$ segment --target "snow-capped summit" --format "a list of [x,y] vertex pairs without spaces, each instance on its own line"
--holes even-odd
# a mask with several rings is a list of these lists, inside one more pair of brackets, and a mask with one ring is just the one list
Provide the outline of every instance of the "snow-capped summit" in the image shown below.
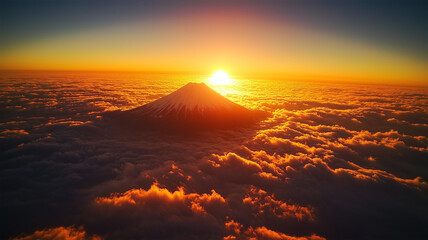
[[189,83],[169,95],[129,111],[137,114],[141,113],[148,114],[156,118],[160,118],[174,115],[181,118],[191,118],[193,114],[201,114],[208,113],[211,111],[222,111],[226,112],[237,111],[243,111],[248,110],[224,97],[210,88],[204,83]]
[[189,83],[168,95],[145,105],[126,111],[118,111],[105,115],[107,117],[119,118],[121,122],[150,126],[155,126],[171,128],[172,126],[187,129],[198,129],[202,128],[242,126],[258,119],[263,115],[260,111],[252,111],[231,101],[210,88],[204,83]]

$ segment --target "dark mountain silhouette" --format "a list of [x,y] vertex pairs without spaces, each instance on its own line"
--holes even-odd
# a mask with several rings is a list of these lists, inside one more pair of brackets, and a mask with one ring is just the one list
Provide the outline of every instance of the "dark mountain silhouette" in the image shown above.
[[104,113],[104,120],[113,121],[130,126],[147,127],[152,128],[154,127],[163,129],[188,131],[213,128],[225,128],[245,126],[254,123],[267,116],[266,112],[250,110],[231,101],[213,90],[203,83],[189,83],[168,95],[145,105],[126,111],[117,111]]

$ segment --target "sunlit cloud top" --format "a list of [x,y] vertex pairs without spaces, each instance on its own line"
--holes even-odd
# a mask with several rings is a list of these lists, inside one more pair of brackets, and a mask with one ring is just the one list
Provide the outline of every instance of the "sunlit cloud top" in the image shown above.
[[335,80],[427,85],[428,73],[427,29],[428,23],[423,11],[426,7],[423,2],[403,1],[290,1],[217,1],[213,2],[197,1],[147,1],[1,1],[0,69],[69,70],[171,71],[210,73],[217,69],[227,69],[230,74],[242,74],[266,77],[313,80]]

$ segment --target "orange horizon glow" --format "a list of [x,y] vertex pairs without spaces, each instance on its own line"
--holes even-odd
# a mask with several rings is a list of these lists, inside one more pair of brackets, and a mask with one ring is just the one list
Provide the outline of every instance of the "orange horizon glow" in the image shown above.
[[[326,76],[304,75],[286,75],[276,74],[246,73],[241,73],[233,72],[233,81],[235,85],[237,80],[247,79],[261,79],[278,81],[292,81],[303,82],[326,83],[351,84],[378,85],[387,86],[420,87],[428,87],[428,82],[423,79],[419,80],[412,80],[408,79],[405,81],[392,80],[387,78],[361,78],[341,76]],[[214,72],[213,70],[209,71],[172,71],[150,70],[111,70],[101,69],[93,70],[85,69],[85,70],[69,69],[0,69],[0,74],[6,75],[16,73],[57,73],[90,74],[127,74],[125,73],[134,74],[177,74],[181,75],[185,74],[206,76],[199,79],[189,79],[189,81],[201,81],[211,85],[215,85],[210,83],[210,73]]]
[[84,71],[132,71],[155,72],[211,72],[215,69],[228,69],[235,74],[266,78],[283,78],[289,80],[333,81],[409,85],[428,85],[428,69],[424,61],[407,56],[400,52],[370,43],[355,41],[351,38],[320,30],[291,21],[285,23],[262,14],[249,11],[219,13],[207,10],[199,13],[188,13],[156,18],[149,22],[139,21],[118,24],[95,29],[87,29],[50,36],[21,43],[4,51],[0,57],[0,70],[61,70]]

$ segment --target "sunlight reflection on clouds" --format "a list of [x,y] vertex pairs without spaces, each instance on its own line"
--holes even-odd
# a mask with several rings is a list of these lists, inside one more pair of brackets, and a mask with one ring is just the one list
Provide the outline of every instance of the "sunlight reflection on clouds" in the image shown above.
[[[149,238],[239,238],[293,239],[299,235],[306,239],[382,237],[389,238],[417,238],[424,235],[424,230],[419,223],[427,220],[424,210],[428,199],[427,173],[428,143],[428,97],[425,89],[417,88],[349,85],[253,79],[236,79],[234,85],[220,86],[217,90],[230,99],[249,108],[273,112],[272,116],[256,126],[243,129],[213,131],[190,137],[140,132],[99,125],[100,113],[118,109],[131,109],[166,95],[190,81],[201,81],[205,76],[187,75],[112,73],[3,73],[0,85],[0,142],[2,159],[0,176],[2,225],[7,227],[8,238],[26,232],[29,238],[43,234],[66,234],[110,239]],[[409,231],[387,226],[405,225]],[[24,225],[21,221],[24,216],[27,220]]]

